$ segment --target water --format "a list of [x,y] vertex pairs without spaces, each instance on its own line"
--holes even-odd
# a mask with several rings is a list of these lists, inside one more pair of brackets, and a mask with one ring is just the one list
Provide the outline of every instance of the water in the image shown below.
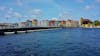
[[72,28],[70,29],[61,29],[45,31],[38,32],[26,33],[28,34],[24,33],[22,34],[12,35],[0,36],[0,56],[100,56],[100,29],[86,29],[76,28]]

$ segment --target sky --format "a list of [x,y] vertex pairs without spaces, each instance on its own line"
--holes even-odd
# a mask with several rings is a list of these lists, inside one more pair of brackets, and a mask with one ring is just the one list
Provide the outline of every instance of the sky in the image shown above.
[[100,20],[100,0],[0,0],[0,23],[5,22],[16,22],[30,20],[34,19],[41,20],[49,20],[53,19],[58,20],[68,20],[66,19],[78,20],[82,17],[87,19],[94,20]]

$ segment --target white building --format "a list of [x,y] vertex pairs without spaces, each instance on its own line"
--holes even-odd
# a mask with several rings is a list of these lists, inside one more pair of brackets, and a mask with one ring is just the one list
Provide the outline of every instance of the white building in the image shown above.
[[48,27],[49,25],[49,21],[47,20],[42,20],[40,23],[41,27]]

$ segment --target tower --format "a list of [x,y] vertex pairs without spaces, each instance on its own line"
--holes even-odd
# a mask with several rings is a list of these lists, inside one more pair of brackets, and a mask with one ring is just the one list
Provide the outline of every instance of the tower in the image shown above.
[[82,26],[83,22],[83,17],[81,17],[79,23],[80,26]]

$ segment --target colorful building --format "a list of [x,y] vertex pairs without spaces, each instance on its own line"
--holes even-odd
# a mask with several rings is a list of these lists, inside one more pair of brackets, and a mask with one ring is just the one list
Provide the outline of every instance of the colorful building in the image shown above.
[[0,29],[8,29],[13,28],[13,27],[12,23],[0,23]]
[[77,21],[72,21],[71,24],[72,22],[72,27],[79,27],[79,22]]
[[68,19],[66,22],[66,27],[79,27],[79,22],[77,21],[72,20]]
[[31,20],[27,20],[26,23],[26,27],[32,27],[32,21]]
[[55,27],[60,27],[60,22],[56,20],[55,23]]
[[54,27],[55,25],[55,20],[50,20],[49,23],[49,27]]
[[38,23],[39,22],[35,19],[33,19],[32,22],[32,27],[36,27]]
[[84,19],[81,17],[79,21],[79,26],[82,27],[83,21]]
[[48,27],[49,25],[49,20],[42,20],[40,23],[41,27]]
[[27,23],[25,22],[19,22],[18,24],[18,28],[26,28],[27,26],[26,27]]
[[13,28],[18,28],[18,23],[13,23],[12,26],[13,24]]
[[65,27],[66,25],[66,21],[64,20],[60,21],[59,20],[60,27]]
[[72,20],[68,19],[66,22],[66,27],[72,27]]

